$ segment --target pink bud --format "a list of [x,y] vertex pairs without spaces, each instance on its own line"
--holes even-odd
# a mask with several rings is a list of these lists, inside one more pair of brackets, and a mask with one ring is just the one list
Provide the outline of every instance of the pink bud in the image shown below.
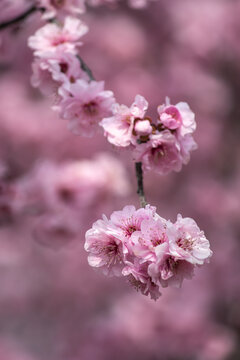
[[135,127],[136,128],[134,128],[137,134],[142,135],[147,135],[151,133],[152,133],[152,127],[149,121],[149,120],[140,120],[136,122]]

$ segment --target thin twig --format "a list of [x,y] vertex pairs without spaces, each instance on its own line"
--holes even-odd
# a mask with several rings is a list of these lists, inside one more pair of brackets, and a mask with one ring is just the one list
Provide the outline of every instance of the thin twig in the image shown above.
[[140,162],[136,162],[135,165],[136,174],[138,187],[137,192],[137,193],[139,197],[141,207],[145,207],[147,204],[145,197],[143,183],[143,178],[142,163]]
[[22,21],[30,15],[35,12],[39,10],[35,5],[34,5],[23,13],[15,18],[8,21],[4,22],[0,24],[0,30],[2,30],[8,27],[18,23],[18,22]]
[[77,57],[79,59],[81,66],[82,70],[87,73],[87,76],[88,74],[90,80],[92,81],[96,80],[95,79],[91,70],[81,57],[78,54]]
[[[39,10],[42,12],[46,11],[45,10],[44,8],[37,8],[35,5],[33,6],[23,13],[15,18],[0,24],[0,30],[2,30],[8,27],[18,23],[18,22],[22,21],[30,15],[35,12]],[[80,62],[82,70],[87,73],[88,76],[91,81],[94,81],[95,79],[91,70],[88,66],[80,56],[77,56]]]

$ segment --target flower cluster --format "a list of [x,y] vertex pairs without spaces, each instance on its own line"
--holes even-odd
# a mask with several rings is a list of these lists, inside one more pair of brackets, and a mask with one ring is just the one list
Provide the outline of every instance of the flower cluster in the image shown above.
[[61,96],[61,100],[57,108],[60,112],[60,116],[64,119],[69,120],[69,128],[74,134],[89,137],[94,135],[99,129],[99,123],[104,116],[108,116],[112,114],[111,110],[112,106],[115,101],[112,91],[104,90],[104,81],[97,82],[95,81],[87,82],[84,80],[80,79],[73,83],[65,83],[59,90],[59,95]]
[[[130,146],[133,152],[134,161],[142,163],[144,170],[153,170],[161,174],[165,174],[173,170],[180,171],[183,164],[187,163],[190,158],[190,152],[197,147],[192,135],[196,128],[195,118],[187,103],[181,102],[175,105],[171,105],[168,97],[165,104],[158,107],[158,118],[154,120],[147,116],[148,103],[144,97],[137,95],[134,102],[130,108],[116,103],[113,92],[104,90],[104,81],[94,81],[91,73],[84,65],[78,54],[78,47],[82,45],[81,38],[88,30],[87,26],[77,18],[67,16],[64,21],[63,26],[55,23],[46,24],[29,38],[29,45],[34,51],[36,58],[33,64],[33,71],[32,82],[33,86],[38,87],[46,94],[54,94],[57,99],[57,103],[53,108],[59,112],[60,117],[69,121],[68,127],[74,134],[89,137],[94,135],[99,129],[99,125],[102,126],[109,141],[116,146],[125,147]],[[57,4],[64,7],[65,3],[61,2]]]
[[153,170],[161,174],[165,174],[173,170],[177,171],[181,170],[182,164],[186,164],[190,158],[190,152],[197,147],[192,135],[196,128],[195,116],[186,102],[181,102],[175,105],[171,105],[169,99],[166,97],[166,103],[158,107],[158,118],[154,121],[149,117],[145,115],[148,108],[148,103],[143,96],[137,95],[134,102],[129,109],[126,105],[115,104],[113,110],[113,116],[102,120],[100,124],[103,127],[109,142],[116,146],[125,147],[131,146],[135,161],[142,162],[144,170]]
[[45,25],[41,28],[32,36],[30,36],[28,43],[30,48],[34,50],[35,59],[33,63],[33,68],[32,85],[39,88],[44,93],[57,93],[57,89],[66,83],[74,83],[79,78],[87,79],[86,73],[81,69],[80,64],[76,56],[77,54],[78,48],[82,43],[80,39],[88,31],[88,27],[80,20],[72,17],[66,17],[64,24],[62,27],[53,22]]
[[57,250],[69,244],[72,240],[77,239],[83,228],[90,218],[95,218],[97,213],[101,212],[109,207],[112,202],[128,195],[130,191],[130,184],[127,177],[127,174],[121,162],[107,153],[98,153],[93,159],[60,161],[40,159],[31,167],[31,170],[12,180],[1,178],[1,163],[0,166],[0,230],[4,227],[15,224],[28,224],[29,232],[37,243],[53,249]]
[[55,95],[58,103],[53,108],[59,112],[61,117],[69,121],[69,128],[73,133],[84,136],[92,136],[99,128],[98,124],[102,118],[112,114],[111,108],[115,100],[111,91],[104,91],[104,81],[97,82],[90,79],[88,71],[82,69],[82,61],[78,56],[78,47],[82,45],[81,38],[89,29],[81,20],[69,16],[65,18],[63,26],[53,23],[47,24],[38,30],[35,35],[29,37],[29,45],[34,51],[35,59],[33,63],[33,68],[32,85],[39,88],[45,95]]
[[193,219],[189,218],[183,218],[179,214],[175,223],[174,223],[159,216],[156,212],[156,208],[148,205],[144,208],[136,209],[132,205],[124,207],[122,211],[116,211],[108,218],[103,215],[103,219],[94,223],[92,228],[86,232],[85,250],[89,252],[88,261],[90,266],[97,267],[101,267],[105,275],[121,275],[126,276],[134,287],[145,295],[150,295],[152,299],[156,299],[160,296],[159,285],[166,287],[169,285],[181,286],[183,280],[192,278],[195,267],[202,265],[210,258],[212,254],[209,243],[204,234],[199,228]]
[[[46,93],[55,95],[57,102],[53,108],[59,112],[60,117],[69,121],[68,127],[75,135],[92,136],[102,127],[110,143],[118,147],[128,147],[132,150],[134,161],[140,164],[142,170],[153,170],[161,174],[166,174],[173,170],[178,171],[190,160],[190,152],[197,147],[192,135],[196,128],[195,117],[187,103],[182,102],[172,105],[168,99],[157,108],[158,116],[152,120],[146,113],[148,109],[148,101],[142,96],[138,94],[130,107],[116,103],[113,92],[104,90],[104,81],[95,81],[90,70],[79,56],[79,48],[82,44],[81,38],[89,29],[79,18],[65,15],[76,15],[85,10],[83,1],[43,1],[39,2],[44,10],[43,19],[58,18],[57,22],[48,23],[29,38],[29,46],[34,50],[35,60],[33,64],[32,84]],[[144,208],[137,210],[132,206],[127,206],[121,211],[114,212],[109,220],[105,217],[94,224],[86,234],[85,250],[89,252],[89,264],[96,267],[102,267],[105,274],[126,276],[134,287],[156,300],[160,295],[159,286],[180,285],[184,278],[191,278],[195,267],[204,263],[211,255],[208,241],[192,219],[179,216],[174,224],[160,217],[155,208],[148,205]],[[64,199],[69,197],[69,191],[63,191]],[[57,220],[57,228],[62,222],[62,216]],[[50,229],[56,223],[50,223]]]

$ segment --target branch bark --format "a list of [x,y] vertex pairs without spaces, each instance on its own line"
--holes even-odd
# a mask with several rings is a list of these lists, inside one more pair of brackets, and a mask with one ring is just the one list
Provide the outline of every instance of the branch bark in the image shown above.
[[138,187],[137,191],[138,197],[139,195],[140,205],[141,207],[145,207],[147,204],[145,197],[144,190],[143,182],[143,178],[142,163],[140,162],[136,162],[135,165],[136,174]]
[[81,68],[84,72],[86,72],[89,78],[89,80],[94,81],[95,79],[93,75],[92,71],[84,61],[78,54],[77,57],[78,58],[80,62]]
[[22,21],[28,17],[30,15],[35,12],[39,10],[35,5],[34,5],[23,13],[18,16],[15,18],[8,21],[4,22],[0,24],[0,30],[2,30],[8,27],[18,23],[21,21]]

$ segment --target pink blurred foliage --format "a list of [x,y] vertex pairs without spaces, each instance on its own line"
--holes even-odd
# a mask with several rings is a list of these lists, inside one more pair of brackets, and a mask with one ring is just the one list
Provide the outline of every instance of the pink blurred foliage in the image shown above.
[[10,339],[6,339],[2,338],[0,344],[0,355],[2,359],[15,360],[37,360],[37,358],[32,354],[25,351],[27,350],[22,349],[21,344],[20,344],[16,342],[16,343]]
[[0,20],[1,22],[11,20],[11,19],[20,15],[29,8],[30,8],[30,6],[34,4],[35,1],[33,0],[1,0],[0,7]]
[[[44,97],[30,85],[32,55],[27,46],[27,38],[43,25],[40,14],[34,14],[22,23],[0,33],[0,218],[0,320],[0,358],[4,360],[110,360],[114,359],[209,360],[237,360],[240,356],[239,342],[240,324],[239,295],[240,252],[239,201],[240,170],[239,165],[239,77],[239,1],[217,0],[195,2],[187,0],[152,1],[143,10],[134,10],[119,1],[117,7],[94,7],[81,17],[91,30],[84,38],[79,52],[92,70],[97,80],[105,79],[107,89],[113,90],[118,103],[130,106],[136,94],[140,93],[149,100],[149,110],[151,117],[168,94],[174,105],[183,99],[188,102],[196,116],[197,128],[195,137],[198,147],[181,173],[172,173],[165,176],[149,173],[145,177],[145,188],[148,202],[157,206],[163,218],[175,219],[178,212],[196,219],[210,241],[214,254],[210,263],[196,273],[195,281],[185,281],[181,289],[167,289],[157,304],[133,291],[123,279],[106,278],[89,267],[83,247],[85,231],[104,213],[109,217],[112,212],[128,203],[138,204],[135,179],[128,152],[114,150],[100,134],[91,139],[80,138],[68,132],[65,123],[49,108],[56,103],[54,96]],[[0,5],[0,20],[5,20],[17,15],[30,4],[26,1],[4,1]],[[109,155],[99,155],[103,151]]]
[[[92,339],[92,347],[89,342],[84,348],[83,353],[86,359],[94,358],[94,354],[101,353],[100,359],[110,359],[113,354],[113,349],[111,348],[104,352],[102,350],[107,341],[113,341],[115,350],[120,354],[115,358],[120,359],[122,354],[127,354],[131,357],[137,351],[138,358],[143,359],[150,357],[154,358],[158,356],[161,351],[161,359],[169,359],[176,358],[185,359],[214,360],[226,358],[230,353],[235,341],[233,333],[213,321],[209,321],[209,316],[207,312],[208,300],[200,294],[205,289],[192,287],[180,295],[174,290],[170,291],[161,298],[161,306],[157,306],[144,298],[137,300],[137,295],[127,295],[118,300],[111,310],[103,317],[99,317],[95,323],[91,323],[87,335]],[[189,293],[195,290],[195,295]],[[118,338],[123,340],[118,342]],[[101,328],[100,332],[96,329]]]

